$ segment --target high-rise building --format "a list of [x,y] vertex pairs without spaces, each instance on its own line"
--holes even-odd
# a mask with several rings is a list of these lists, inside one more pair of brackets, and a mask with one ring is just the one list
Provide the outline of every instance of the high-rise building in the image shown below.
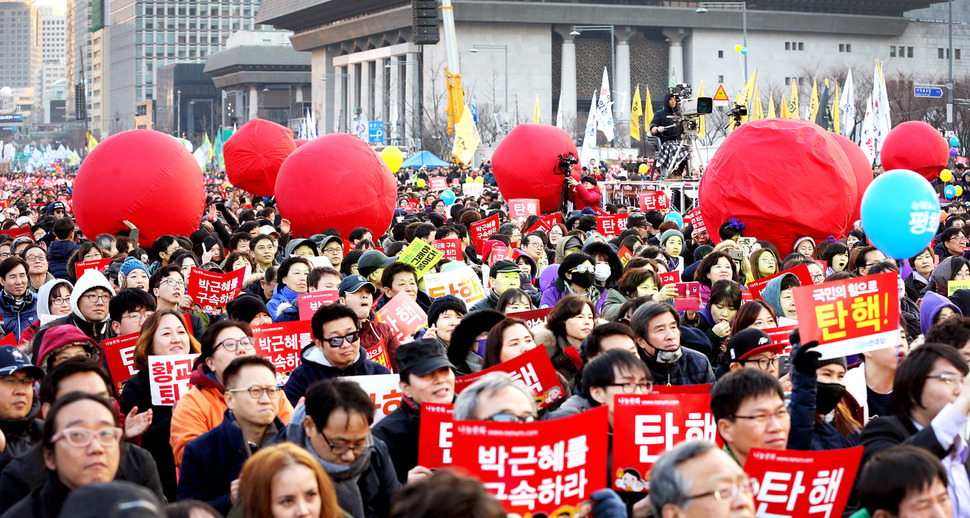
[[[73,92],[75,85],[79,84],[83,78],[86,82],[90,80],[92,73],[92,59],[91,43],[92,39],[90,31],[91,24],[90,20],[91,0],[67,0],[66,39],[65,51],[66,65],[66,81],[68,90]],[[76,120],[77,116],[73,104],[68,110],[68,120]],[[91,109],[90,100],[90,91],[86,88],[86,109],[89,114]]]
[[51,7],[45,6],[40,8],[41,14],[41,60],[43,68],[43,98],[49,98],[52,92],[53,84],[58,81],[64,81],[66,73],[65,47],[66,43],[66,18],[64,14]]
[[24,92],[32,88],[36,106],[40,104],[40,93],[42,82],[41,57],[41,29],[39,11],[29,2],[0,2],[0,87],[7,86],[17,91]]
[[228,2],[169,0],[152,1],[140,0],[112,0],[110,4],[109,36],[103,46],[107,54],[109,72],[107,92],[102,96],[107,102],[111,133],[135,128],[136,105],[143,101],[157,99],[156,82],[158,69],[167,65],[179,63],[204,63],[209,55],[223,49],[230,34],[237,31],[253,29],[255,15],[259,8],[259,0],[243,0]]

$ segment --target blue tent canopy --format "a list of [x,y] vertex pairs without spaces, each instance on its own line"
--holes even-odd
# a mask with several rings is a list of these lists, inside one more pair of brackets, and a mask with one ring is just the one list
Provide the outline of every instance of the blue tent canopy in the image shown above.
[[444,167],[448,167],[450,164],[442,160],[427,150],[421,150],[403,162],[401,168],[413,167],[416,170],[422,167],[429,169]]

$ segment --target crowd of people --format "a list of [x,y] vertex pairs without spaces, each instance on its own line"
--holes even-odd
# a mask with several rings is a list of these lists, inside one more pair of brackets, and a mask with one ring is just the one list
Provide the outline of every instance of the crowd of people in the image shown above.
[[[0,314],[5,344],[0,351],[0,517],[108,516],[125,505],[149,516],[190,516],[403,518],[460,515],[496,518],[506,513],[479,481],[448,469],[431,469],[417,462],[422,404],[454,402],[454,419],[523,422],[559,419],[605,405],[612,414],[616,394],[648,394],[654,385],[711,385],[711,409],[723,447],[700,440],[683,442],[661,456],[650,471],[650,496],[593,488],[591,514],[597,518],[754,516],[758,483],[743,472],[751,449],[827,450],[863,446],[864,454],[846,512],[879,517],[970,516],[967,433],[970,391],[963,391],[970,367],[970,290],[948,293],[949,281],[970,280],[965,225],[970,218],[961,202],[950,204],[934,244],[900,265],[869,244],[861,227],[842,239],[819,242],[805,235],[789,251],[764,240],[743,246],[744,222],[709,222],[710,229],[665,220],[664,213],[603,203],[595,174],[570,183],[576,209],[547,231],[535,230],[539,215],[513,220],[501,193],[487,185],[480,197],[457,194],[449,204],[417,175],[400,175],[400,202],[390,229],[355,228],[345,236],[330,228],[311,236],[293,236],[271,198],[254,197],[216,181],[207,184],[207,208],[198,230],[187,236],[166,235],[146,244],[133,225],[115,235],[83,236],[66,203],[71,187],[47,188],[7,182],[0,233]],[[792,290],[802,283],[795,274],[775,277],[751,300],[744,296],[749,283],[806,264],[814,284],[903,269],[910,271],[900,281],[900,346],[821,361],[817,342],[803,343],[796,328],[785,345],[764,330],[798,323]],[[300,364],[280,385],[275,364],[257,354],[252,326],[300,319],[299,295],[320,290],[336,290],[338,299],[309,316],[312,340],[300,353]],[[439,260],[432,272],[471,267],[486,288],[482,298],[471,304],[453,294],[432,298],[415,268],[397,259],[410,242],[459,239],[463,258]],[[534,396],[506,375],[490,373],[455,396],[455,378],[501,364],[542,346],[567,393],[556,404],[538,410]],[[197,352],[189,390],[172,406],[152,404],[148,357]],[[185,292],[194,268],[216,272],[245,270],[242,291],[221,310],[207,312]],[[374,402],[360,386],[343,377],[394,373],[400,377],[401,405],[375,425]],[[374,313],[403,291],[427,314],[427,325],[403,339]],[[103,340],[137,333],[132,359],[138,372],[126,380],[111,378]],[[671,303],[677,289],[660,275],[674,271],[700,285],[700,309],[679,311]],[[626,230],[608,237],[597,232],[597,211],[626,215]],[[481,244],[472,242],[471,224],[497,214],[501,226]],[[543,324],[517,319],[517,312],[551,308]],[[78,262],[111,259],[105,270],[76,271]],[[387,351],[387,365],[370,358],[375,349]],[[515,251],[498,261],[490,255],[499,248]],[[466,172],[442,171],[462,183]],[[25,228],[31,235],[12,239],[9,233]]]

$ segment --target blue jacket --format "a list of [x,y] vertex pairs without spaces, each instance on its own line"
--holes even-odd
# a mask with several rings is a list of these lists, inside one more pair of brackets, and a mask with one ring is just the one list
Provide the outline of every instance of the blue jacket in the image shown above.
[[16,340],[19,344],[21,334],[36,321],[38,320],[37,307],[37,301],[35,295],[28,290],[24,296],[30,299],[18,313],[0,297],[0,317],[2,317],[2,330],[4,335],[13,333]]
[[301,352],[301,364],[294,369],[288,379],[283,389],[292,406],[296,406],[300,398],[304,396],[308,387],[318,381],[337,377],[350,376],[384,374],[390,374],[390,370],[379,363],[366,359],[367,355],[366,350],[360,347],[358,358],[347,369],[340,369],[331,365],[326,359],[321,351],[314,344],[304,348]]
[[48,270],[55,278],[69,280],[70,276],[67,267],[67,263],[72,254],[79,248],[79,244],[72,241],[66,241],[56,240],[50,243],[48,250]]
[[277,314],[280,310],[281,304],[294,305],[300,294],[288,288],[280,283],[275,290],[273,298],[266,303],[267,309],[274,322],[277,322]]
[[[247,458],[244,436],[231,411],[227,409],[220,425],[189,442],[183,452],[177,491],[179,500],[194,499],[205,501],[225,515],[232,507],[230,496],[230,483],[239,477],[242,468]],[[274,423],[278,430],[282,430],[286,427],[277,416]]]

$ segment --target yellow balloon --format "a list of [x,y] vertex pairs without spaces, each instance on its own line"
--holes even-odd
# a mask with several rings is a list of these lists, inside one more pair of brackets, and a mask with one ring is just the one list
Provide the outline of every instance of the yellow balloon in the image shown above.
[[638,169],[641,174],[645,174],[649,172],[649,167],[645,164],[640,164]]
[[403,155],[397,147],[393,146],[388,146],[382,150],[381,157],[388,166],[392,173],[396,173],[400,169],[403,162]]
[[956,196],[962,196],[963,192],[963,190],[962,186],[957,185],[956,188]]
[[475,179],[476,183],[484,184],[484,178],[482,177],[478,177]]
[[422,188],[426,186],[426,183],[424,179],[419,179],[416,181],[416,185],[418,188]]
[[740,53],[742,49],[742,47],[740,44],[736,44],[734,48],[736,52],[738,52]]
[[948,182],[953,179],[952,172],[948,169],[943,169],[940,174],[940,179],[944,182]]
[[466,177],[465,183],[474,183],[474,179],[471,177]]

